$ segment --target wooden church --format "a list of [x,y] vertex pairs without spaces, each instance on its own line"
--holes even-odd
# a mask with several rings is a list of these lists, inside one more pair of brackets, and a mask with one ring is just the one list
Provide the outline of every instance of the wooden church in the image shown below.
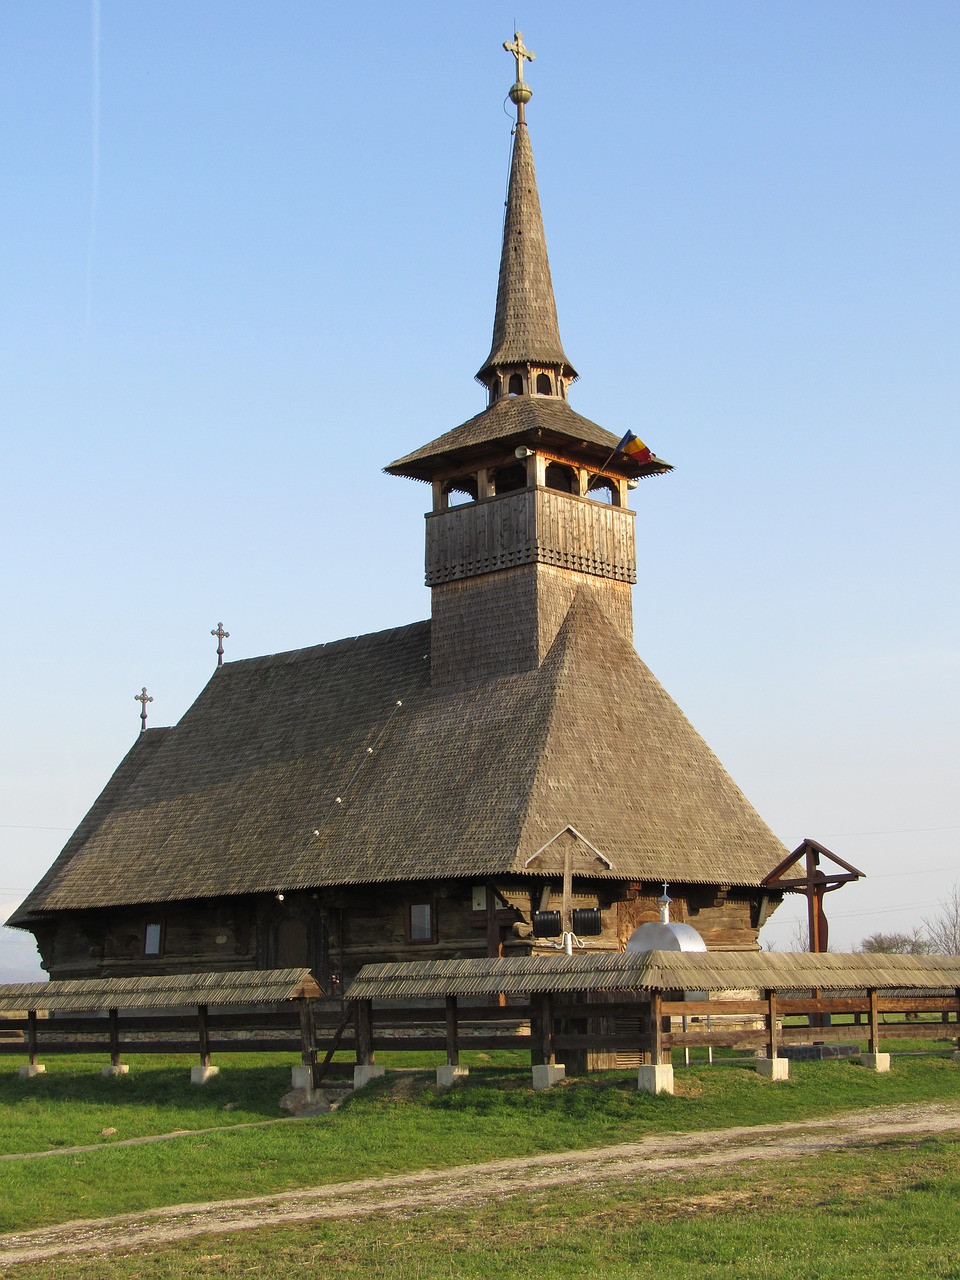
[[787,853],[633,649],[632,586],[637,579],[634,518],[627,492],[671,468],[645,451],[622,452],[615,436],[570,408],[568,396],[577,374],[561,343],[525,111],[524,48],[520,36],[508,48],[517,60],[516,120],[491,351],[477,374],[489,397],[483,412],[387,466],[388,473],[430,484],[433,508],[426,514],[426,580],[432,592],[431,619],[383,632],[222,665],[177,726],[143,731],[60,855],[9,923],[34,932],[46,971],[57,978],[309,965],[325,990],[335,996],[365,962],[525,953],[553,948],[562,929],[573,929],[579,947],[616,951],[640,923],[658,919],[658,899],[669,882],[675,920],[692,924],[711,949],[757,949],[758,929],[781,896],[761,883]]

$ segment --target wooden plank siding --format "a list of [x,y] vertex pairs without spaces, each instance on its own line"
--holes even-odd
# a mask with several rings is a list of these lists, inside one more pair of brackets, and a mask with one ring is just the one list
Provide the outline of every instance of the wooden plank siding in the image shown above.
[[[275,895],[196,902],[169,902],[160,907],[142,906],[66,914],[50,927],[43,957],[52,976],[65,979],[261,969],[304,965],[336,1000],[365,964],[512,954],[550,953],[552,947],[532,936],[532,908],[560,909],[562,898],[561,872],[526,879],[514,876],[493,882],[498,904],[492,922],[473,906],[473,889],[484,886],[484,880],[414,881],[286,894],[281,903]],[[657,889],[651,885],[641,887],[576,874],[572,906],[601,908],[601,935],[584,940],[591,951],[619,952],[637,924],[658,919]],[[718,950],[754,948],[757,935],[750,922],[756,896],[747,890],[710,897],[702,888],[675,886],[674,918],[691,922]],[[436,927],[433,942],[411,942],[408,909],[417,902],[431,905]],[[143,955],[146,925],[162,923],[163,949],[158,956]]]
[[430,586],[527,564],[540,563],[631,583],[636,582],[635,519],[634,511],[546,488],[518,490],[426,515],[426,584]]

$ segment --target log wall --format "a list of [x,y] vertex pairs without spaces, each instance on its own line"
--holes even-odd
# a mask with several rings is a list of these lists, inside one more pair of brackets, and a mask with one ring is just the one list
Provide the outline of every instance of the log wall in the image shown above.
[[[483,882],[451,880],[348,887],[299,893],[120,908],[103,911],[63,913],[39,930],[41,955],[51,977],[66,978],[308,966],[327,993],[337,997],[364,964],[417,959],[463,958],[548,951],[552,948],[533,936],[532,913],[537,908],[560,910],[562,903],[560,878],[514,876],[497,882],[491,891]],[[693,924],[711,949],[757,949],[757,930],[752,924],[756,892],[673,888],[672,918]],[[602,934],[585,940],[587,947],[619,952],[638,924],[658,919],[660,887],[575,878],[573,907],[600,907]],[[410,907],[429,904],[435,928],[430,941],[414,941],[410,932]],[[146,928],[154,922],[162,926],[161,954],[144,955]]]

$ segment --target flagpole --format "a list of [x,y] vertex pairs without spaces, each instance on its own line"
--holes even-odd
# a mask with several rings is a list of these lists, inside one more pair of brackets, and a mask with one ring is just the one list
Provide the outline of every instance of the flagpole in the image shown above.
[[[619,443],[610,453],[602,465],[594,475],[594,480],[600,478],[601,474],[617,452],[620,451]],[[589,491],[592,486],[593,481],[588,481],[587,491]]]

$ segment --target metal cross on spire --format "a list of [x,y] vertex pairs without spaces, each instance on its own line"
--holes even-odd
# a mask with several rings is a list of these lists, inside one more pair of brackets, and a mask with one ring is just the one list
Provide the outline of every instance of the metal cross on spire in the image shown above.
[[535,61],[535,54],[524,46],[522,32],[516,31],[513,43],[503,42],[503,48],[514,56],[516,63],[517,82],[523,82],[523,61]]
[[517,78],[509,93],[510,100],[517,106],[517,124],[525,124],[524,113],[525,104],[531,99],[533,90],[523,81],[523,61],[534,61],[535,54],[524,46],[521,32],[517,31],[513,42],[503,42],[503,48],[515,57]]
[[217,627],[212,630],[210,634],[218,639],[218,645],[217,652],[218,658],[217,667],[222,666],[224,653],[223,639],[229,638],[230,633],[224,630],[222,622],[218,622]]
[[147,719],[147,703],[151,703],[154,700],[152,696],[148,695],[145,685],[140,694],[134,695],[134,698],[141,703],[141,711],[140,715],[141,721],[141,734],[145,732]]

